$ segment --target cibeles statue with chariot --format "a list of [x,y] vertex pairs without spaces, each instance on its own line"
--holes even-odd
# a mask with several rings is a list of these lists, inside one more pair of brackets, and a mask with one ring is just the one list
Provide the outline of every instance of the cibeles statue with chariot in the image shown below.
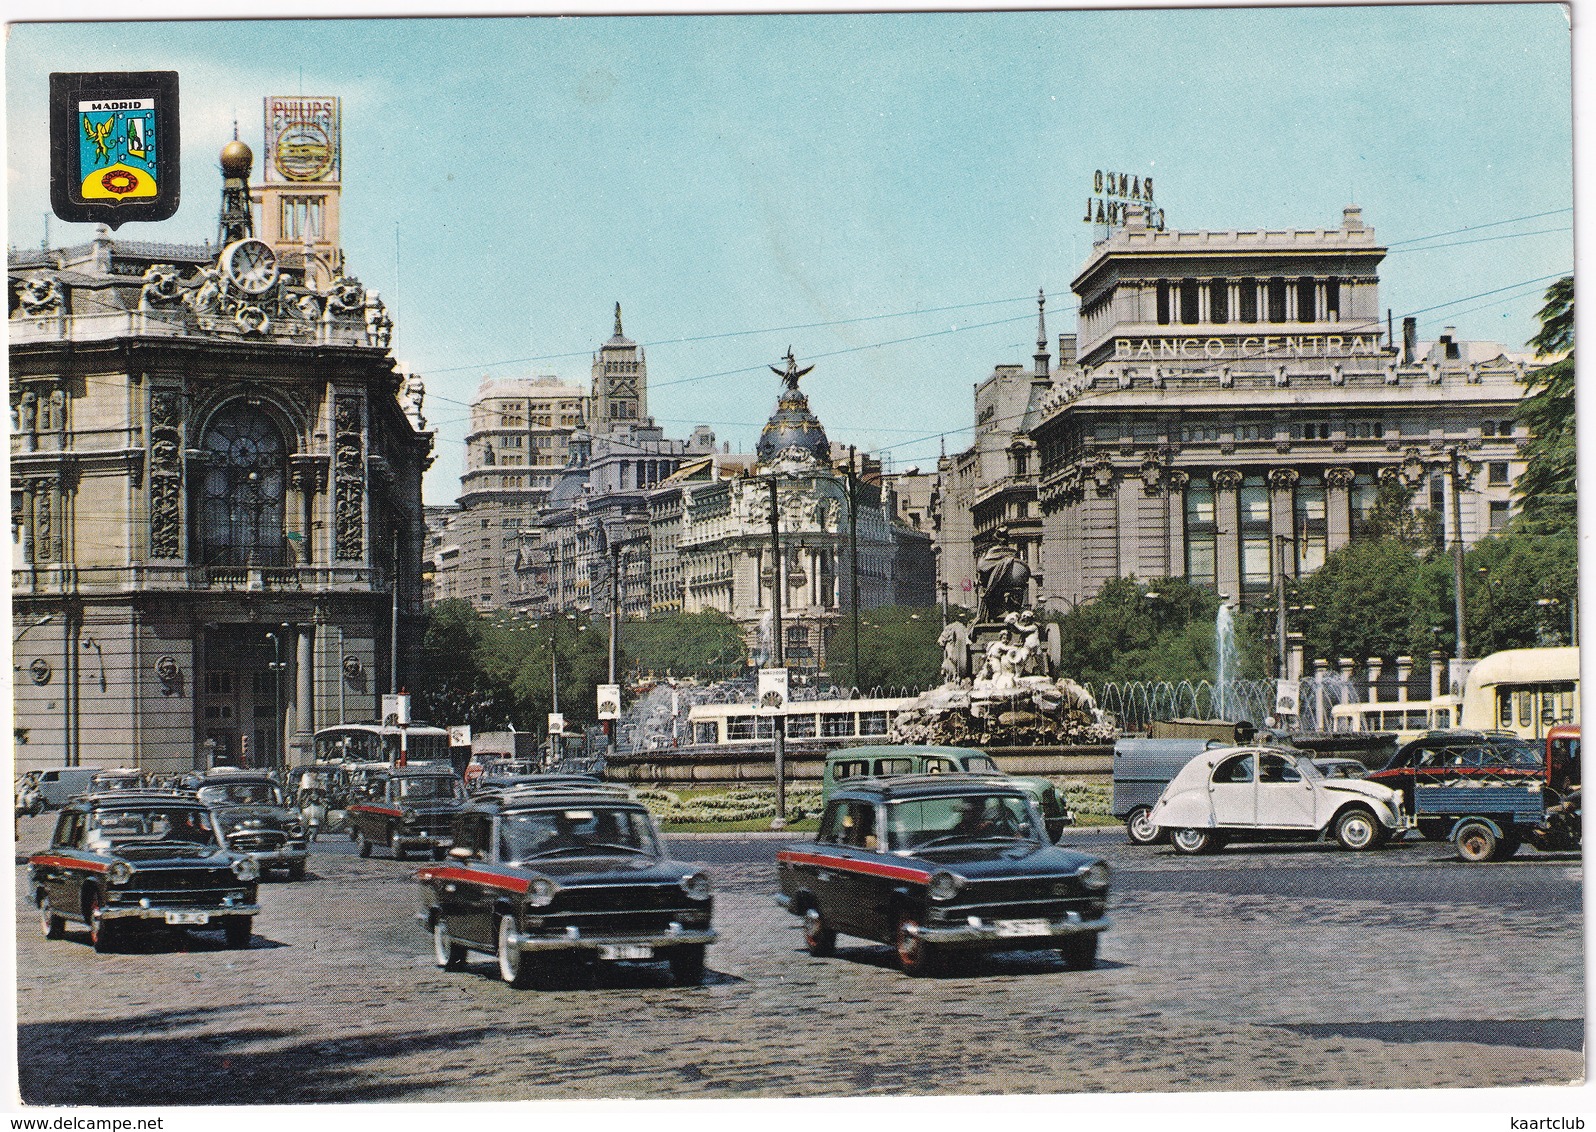
[[998,745],[1045,745],[1111,741],[1114,729],[1104,722],[1091,694],[1073,679],[1060,675],[1061,639],[1058,625],[1039,621],[1029,601],[1031,571],[1009,539],[1006,528],[998,528],[976,562],[978,601],[974,623],[949,622],[938,639],[943,651],[942,686],[924,694],[899,716],[892,733],[897,742]]

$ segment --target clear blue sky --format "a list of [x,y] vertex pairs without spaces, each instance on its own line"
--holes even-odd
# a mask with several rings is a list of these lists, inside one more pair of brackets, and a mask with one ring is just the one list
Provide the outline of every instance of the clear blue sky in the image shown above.
[[[1152,174],[1170,225],[1178,228],[1333,227],[1353,201],[1391,252],[1382,268],[1382,303],[1432,335],[1445,325],[1519,349],[1532,333],[1545,279],[1573,268],[1570,30],[1564,8],[1541,4],[1500,6],[453,20],[376,20],[12,25],[7,51],[9,242],[37,246],[48,207],[46,95],[51,70],[173,69],[181,73],[184,203],[171,221],[123,226],[126,239],[214,238],[220,188],[215,155],[237,122],[260,162],[263,95],[340,95],[344,105],[343,241],[351,270],[395,307],[398,358],[427,383],[426,415],[439,434],[427,501],[449,502],[457,495],[466,407],[481,379],[547,372],[586,382],[591,351],[610,333],[613,303],[623,303],[627,333],[648,347],[652,413],[674,437],[707,422],[735,448],[750,449],[779,386],[767,369],[791,345],[802,364],[818,363],[804,384],[832,439],[890,453],[896,468],[933,466],[942,433],[951,452],[969,443],[971,388],[1001,362],[1030,362],[1037,288],[1049,293],[1049,335],[1074,328],[1069,282],[1092,243],[1082,216],[1094,168]],[[52,243],[77,242],[89,230],[50,222]]]

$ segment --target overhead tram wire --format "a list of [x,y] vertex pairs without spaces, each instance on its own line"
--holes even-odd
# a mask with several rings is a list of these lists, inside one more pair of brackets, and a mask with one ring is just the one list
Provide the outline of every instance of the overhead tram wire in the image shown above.
[[1414,243],[1418,243],[1471,231],[1476,231],[1564,213],[1572,212],[1571,206],[1543,212],[1481,224],[1467,226],[1424,236],[1389,242],[1385,245],[1388,249]]
[[[664,339],[640,343],[645,347],[653,347],[694,343],[763,334],[784,333],[797,330],[816,329],[975,308],[1031,301],[1030,295],[1021,297],[982,301],[832,320],[770,328],[720,332],[672,339]],[[429,370],[430,375],[474,369],[587,356],[591,355],[591,350],[576,351]]]
[[[1401,317],[1411,317],[1439,310],[1476,299],[1538,285],[1542,283],[1569,275],[1572,271],[1562,271],[1548,275],[1439,304],[1406,312]],[[872,452],[879,453],[918,444],[928,443],[972,431],[975,426],[970,425],[923,435],[916,438],[878,447]],[[990,422],[992,427],[998,428],[1022,421],[1028,412],[1023,411],[1006,417],[996,418]],[[1526,296],[1509,296],[1497,301],[1509,301],[1513,298]],[[1370,322],[1365,328],[1383,324]]]

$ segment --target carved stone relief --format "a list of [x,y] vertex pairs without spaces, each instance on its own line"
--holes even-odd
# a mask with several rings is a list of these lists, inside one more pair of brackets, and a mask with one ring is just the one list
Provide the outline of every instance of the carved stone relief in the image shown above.
[[335,557],[345,560],[359,560],[365,557],[364,513],[365,509],[364,454],[360,401],[350,397],[339,397],[335,403],[334,497],[335,519]]
[[183,474],[182,394],[175,390],[161,389],[152,392],[150,414],[150,530],[151,558],[176,559],[182,557],[183,499]]

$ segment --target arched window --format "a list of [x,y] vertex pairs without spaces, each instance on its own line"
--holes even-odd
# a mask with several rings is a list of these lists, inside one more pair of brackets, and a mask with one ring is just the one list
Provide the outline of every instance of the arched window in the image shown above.
[[198,476],[197,545],[200,562],[207,566],[276,566],[285,564],[285,490],[288,453],[282,434],[264,410],[237,400],[213,415],[200,446],[205,460]]

